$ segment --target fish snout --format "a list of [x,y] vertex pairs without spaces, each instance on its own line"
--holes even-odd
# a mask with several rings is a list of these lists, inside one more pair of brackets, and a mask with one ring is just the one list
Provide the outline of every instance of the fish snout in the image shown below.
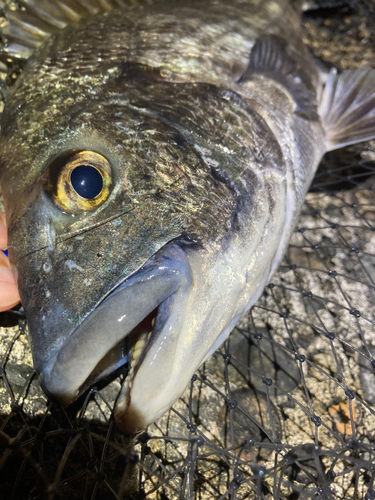
[[[64,405],[69,405],[92,384],[113,372],[122,365],[128,365],[128,373],[117,403],[118,408],[123,408],[130,402],[132,386],[147,352],[166,326],[175,335],[177,325],[170,321],[176,310],[186,302],[186,295],[192,284],[192,274],[184,251],[176,243],[169,243],[148,260],[142,268],[120,284],[75,328],[60,348],[41,370],[42,376],[41,384],[44,391],[52,400]],[[136,431],[141,424],[141,417],[136,424],[129,426]],[[179,316],[184,313],[179,309]]]

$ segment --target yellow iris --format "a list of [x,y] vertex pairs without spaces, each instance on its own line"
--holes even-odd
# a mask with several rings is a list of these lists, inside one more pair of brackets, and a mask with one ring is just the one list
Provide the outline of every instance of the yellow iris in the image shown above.
[[[92,210],[100,205],[108,198],[112,182],[112,173],[111,166],[107,159],[100,154],[90,151],[74,151],[64,154],[52,162],[49,171],[49,184],[48,188],[56,204],[64,210],[73,213]],[[84,170],[90,174],[79,183],[75,180],[80,170]],[[98,184],[98,176],[101,181],[98,188],[90,188],[90,182],[96,182],[96,187]]]

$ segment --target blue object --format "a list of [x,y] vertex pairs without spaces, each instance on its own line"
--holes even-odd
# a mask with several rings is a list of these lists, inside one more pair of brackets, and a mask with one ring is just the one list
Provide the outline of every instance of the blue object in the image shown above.
[[6,255],[4,256],[8,257],[8,252],[6,250],[2,250],[2,252]]
[[103,181],[102,177],[100,173],[96,168],[86,165],[82,165],[75,168],[71,173],[71,182],[73,187],[78,194],[82,197],[89,200],[94,198],[100,194],[103,188]]

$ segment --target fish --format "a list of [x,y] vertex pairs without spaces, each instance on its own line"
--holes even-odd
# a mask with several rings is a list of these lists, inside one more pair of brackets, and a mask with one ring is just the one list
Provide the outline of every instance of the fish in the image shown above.
[[3,30],[3,55],[19,62],[22,70],[14,85],[4,90],[5,102],[0,135],[0,183],[6,211],[10,261],[17,278],[22,304],[26,313],[34,366],[46,395],[62,405],[70,405],[93,384],[125,366],[127,371],[114,410],[116,424],[128,435],[140,432],[164,414],[182,394],[198,367],[216,351],[240,319],[258,299],[280,263],[297,222],[301,207],[322,156],[328,151],[375,137],[375,70],[368,66],[353,70],[325,72],[303,44],[301,30],[302,2],[287,0],[179,1],[71,0],[23,0],[22,9],[6,11],[9,23]]

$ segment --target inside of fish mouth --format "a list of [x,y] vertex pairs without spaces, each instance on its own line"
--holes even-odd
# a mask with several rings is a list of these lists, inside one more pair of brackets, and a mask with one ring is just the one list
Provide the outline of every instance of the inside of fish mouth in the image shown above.
[[129,333],[100,360],[79,391],[81,393],[100,380],[115,373],[117,377],[120,368],[123,373],[125,366],[125,376],[130,387],[136,373],[146,354],[160,330],[160,324],[156,330],[155,325],[158,312],[160,305],[149,314]]

